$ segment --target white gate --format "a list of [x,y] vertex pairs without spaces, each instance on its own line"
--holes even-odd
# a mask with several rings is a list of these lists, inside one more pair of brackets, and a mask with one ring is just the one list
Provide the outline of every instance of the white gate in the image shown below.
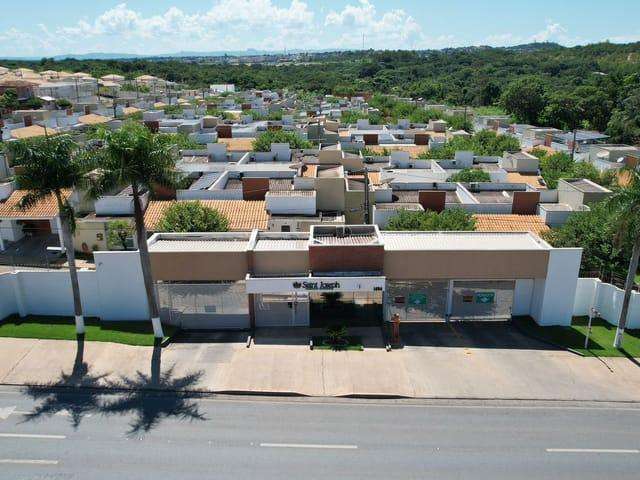
[[161,318],[163,322],[186,329],[202,329],[206,330],[223,329],[248,329],[250,325],[248,301],[244,282],[230,282],[228,283],[211,283],[203,284],[181,283],[163,283],[157,285],[157,289]]
[[256,327],[275,327],[298,326],[309,326],[309,299],[308,294],[302,293],[292,293],[283,295],[267,294],[255,294],[255,315]]

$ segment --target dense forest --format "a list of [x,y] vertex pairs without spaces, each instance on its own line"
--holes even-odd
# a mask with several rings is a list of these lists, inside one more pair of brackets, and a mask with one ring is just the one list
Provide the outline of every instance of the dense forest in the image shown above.
[[5,67],[25,66],[39,70],[86,71],[96,76],[117,72],[131,78],[145,73],[197,87],[222,82],[235,83],[239,89],[253,88],[272,89],[285,88],[345,96],[361,91],[396,94],[456,105],[487,106],[500,105],[518,121],[568,129],[580,127],[606,131],[618,142],[640,143],[640,43],[620,45],[601,43],[587,46],[568,48],[553,44],[536,44],[507,48],[476,47],[435,51],[379,51],[339,52],[311,57],[308,62],[280,65],[236,65],[187,62],[179,59],[155,60],[61,60],[43,59],[38,62],[1,62]]

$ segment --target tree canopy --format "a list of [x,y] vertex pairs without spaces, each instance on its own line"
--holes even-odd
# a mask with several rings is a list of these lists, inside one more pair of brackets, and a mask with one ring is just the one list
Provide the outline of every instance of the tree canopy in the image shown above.
[[203,205],[197,201],[187,201],[185,202],[177,202],[173,204],[165,211],[156,228],[157,231],[164,232],[224,232],[229,230],[229,223],[228,219],[216,210]]
[[447,181],[450,182],[460,182],[464,183],[477,182],[489,182],[491,179],[489,174],[483,170],[475,168],[466,168],[450,176]]
[[439,213],[432,211],[418,211],[400,210],[399,213],[391,218],[386,229],[393,231],[474,231],[476,223],[472,214],[460,208],[454,208],[445,210]]
[[288,143],[292,149],[301,149],[312,148],[313,144],[309,141],[305,140],[296,133],[282,130],[269,130],[259,135],[253,142],[253,150],[260,152],[269,152],[271,148],[271,143]]

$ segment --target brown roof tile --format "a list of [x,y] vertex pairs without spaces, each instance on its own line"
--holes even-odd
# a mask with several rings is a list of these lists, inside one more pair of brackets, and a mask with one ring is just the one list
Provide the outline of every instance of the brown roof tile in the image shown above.
[[[201,204],[216,210],[226,217],[229,221],[231,231],[248,231],[254,229],[267,230],[269,216],[266,210],[264,201],[226,200],[198,200]],[[148,206],[145,213],[145,227],[150,231],[154,231],[164,212],[164,211],[176,201],[151,201]]]
[[[19,204],[28,192],[25,190],[15,190],[5,202],[0,203],[0,217],[9,218],[41,219],[52,218],[59,214],[57,203],[54,195],[50,195],[33,206],[24,210],[19,208]],[[66,189],[63,193],[66,199],[72,191]]]
[[545,223],[543,218],[537,215],[498,214],[476,214],[474,217],[476,221],[476,231],[485,232],[530,232],[539,235],[550,229]]

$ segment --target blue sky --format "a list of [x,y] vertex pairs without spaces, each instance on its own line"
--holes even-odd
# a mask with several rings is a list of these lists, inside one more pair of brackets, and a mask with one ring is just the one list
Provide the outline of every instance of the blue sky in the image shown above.
[[361,48],[363,32],[367,48],[414,49],[482,45],[502,46],[539,41],[552,41],[567,45],[583,44],[606,40],[617,42],[640,41],[640,0],[535,0],[395,0],[178,0],[56,0],[31,0],[23,2],[7,2],[0,17],[0,56],[39,56],[72,53],[105,52],[152,54],[193,51],[243,50],[249,48],[273,50],[298,49]]

